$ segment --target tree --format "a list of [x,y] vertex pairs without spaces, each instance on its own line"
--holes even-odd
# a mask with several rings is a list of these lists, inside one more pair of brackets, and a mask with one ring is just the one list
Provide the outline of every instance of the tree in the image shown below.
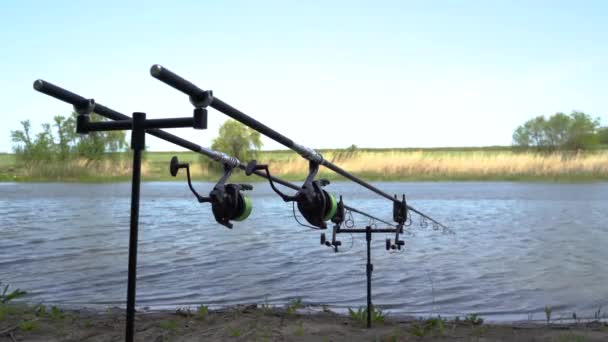
[[[88,160],[100,160],[107,156],[114,156],[116,151],[117,152],[121,151],[128,147],[125,137],[126,137],[125,131],[100,131],[96,132],[92,132],[84,135],[77,135],[77,142],[75,145],[75,151],[77,155]],[[96,114],[91,114],[90,122],[102,121],[106,121],[106,119]],[[73,113],[72,116],[75,120],[77,113]],[[107,152],[112,153],[108,155]]]
[[67,160],[70,156],[70,154],[74,140],[77,138],[77,134],[75,131],[75,117],[73,116],[66,118],[62,116],[54,116],[55,127],[57,131],[58,140],[57,144],[58,152],[58,159],[62,161]]
[[600,124],[599,118],[594,119],[589,115],[582,112],[573,111],[570,115],[572,121],[569,130],[567,146],[573,149],[584,149],[599,145],[599,137],[597,134],[597,129],[599,128]]
[[[70,157],[76,156],[90,160],[98,160],[108,155],[106,152],[115,152],[122,151],[128,146],[125,139],[125,131],[93,132],[86,135],[80,135],[75,132],[76,124],[76,112],[69,117],[55,116],[53,126],[47,123],[42,124],[42,131],[32,138],[31,123],[27,120],[21,122],[23,129],[11,131],[11,138],[14,144],[13,149],[18,159],[27,162],[67,161]],[[103,120],[100,116],[93,114],[90,120],[95,121]],[[54,127],[56,135],[52,132]]]
[[525,147],[533,147],[552,150],[557,149],[584,149],[591,148],[599,144],[600,138],[598,132],[598,128],[600,123],[599,118],[594,119],[589,115],[582,112],[574,111],[569,115],[559,112],[547,119],[542,116],[538,116],[517,127],[513,134],[513,141],[514,145]]
[[603,127],[598,130],[598,135],[600,145],[601,144],[608,145],[608,127]]
[[211,148],[215,150],[221,151],[235,157],[244,162],[255,158],[256,153],[262,146],[261,137],[260,133],[234,120],[228,120],[219,128],[219,136],[213,140]]
[[21,124],[24,130],[11,131],[11,138],[14,144],[13,149],[18,159],[29,162],[30,161],[42,161],[44,162],[52,160],[54,155],[53,150],[53,138],[50,124],[42,124],[43,131],[39,133],[33,138],[31,136],[31,124],[29,120],[21,121]]
[[552,116],[550,118],[546,123],[546,138],[548,146],[566,146],[569,136],[569,131],[571,124],[571,118],[567,115],[563,113],[559,112]]

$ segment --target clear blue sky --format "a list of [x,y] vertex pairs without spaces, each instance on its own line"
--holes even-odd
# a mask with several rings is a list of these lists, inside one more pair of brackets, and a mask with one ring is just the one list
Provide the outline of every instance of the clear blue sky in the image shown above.
[[[214,93],[218,97],[300,143],[314,148],[347,146],[394,147],[509,145],[514,128],[533,116],[577,109],[601,118],[604,125],[608,123],[608,1],[396,1],[392,2],[374,1],[200,1],[128,2],[107,0],[98,2],[54,1],[2,1],[0,9],[2,76],[0,80],[0,152],[11,151],[10,130],[20,128],[19,120],[30,119],[37,131],[42,122],[50,122],[54,115],[71,113],[70,106],[34,91],[31,83],[40,77],[125,113],[144,110],[151,117],[184,116],[192,114],[186,97],[149,76],[149,66],[159,62]],[[207,146],[227,116],[210,110],[209,131],[179,130],[179,135]],[[176,150],[174,146],[151,137],[146,141],[152,150]],[[265,149],[281,147],[265,138]]]

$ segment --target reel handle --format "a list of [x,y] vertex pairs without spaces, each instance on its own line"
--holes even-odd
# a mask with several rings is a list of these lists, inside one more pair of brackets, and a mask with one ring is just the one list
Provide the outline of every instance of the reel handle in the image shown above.
[[177,156],[172,156],[170,163],[170,174],[175,178],[180,168],[186,168],[188,186],[199,202],[200,203],[210,202],[212,200],[208,197],[205,197],[198,194],[192,185],[190,172],[189,167],[189,163],[180,163]]
[[258,165],[257,162],[257,160],[251,160],[247,165],[245,171],[246,175],[249,176],[254,172],[260,170],[264,170],[268,167],[267,166],[266,164],[262,164]]
[[184,168],[189,169],[189,163],[180,163],[177,156],[173,156],[171,159],[170,164],[170,174],[174,177],[176,177],[177,174],[179,169]]

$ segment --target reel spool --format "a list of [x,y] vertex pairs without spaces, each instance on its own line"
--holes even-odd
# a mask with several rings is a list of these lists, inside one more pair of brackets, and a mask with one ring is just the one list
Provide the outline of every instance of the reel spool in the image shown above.
[[312,184],[313,188],[312,192],[314,200],[308,201],[303,191],[296,194],[296,201],[298,209],[304,218],[312,225],[319,227],[325,226],[325,222],[330,220],[335,216],[337,209],[337,202],[334,195],[322,189],[319,181],[314,181]]
[[224,163],[224,174],[216,184],[208,197],[200,196],[192,186],[189,167],[189,163],[179,163],[178,159],[175,155],[171,160],[170,165],[170,173],[174,178],[177,174],[179,169],[184,168],[186,169],[189,188],[200,203],[210,202],[212,207],[212,212],[216,221],[228,228],[234,227],[230,221],[243,221],[249,217],[253,208],[252,201],[243,191],[253,190],[252,186],[248,184],[224,184],[231,174],[233,166]]

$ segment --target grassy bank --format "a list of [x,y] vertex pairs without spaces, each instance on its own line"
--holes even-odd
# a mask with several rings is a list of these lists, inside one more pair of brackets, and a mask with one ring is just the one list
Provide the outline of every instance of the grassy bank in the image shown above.
[[[452,180],[533,181],[597,181],[608,180],[608,150],[604,149],[590,152],[538,153],[513,150],[507,147],[487,148],[431,149],[361,149],[354,152],[346,150],[321,150],[325,158],[366,179],[374,181],[448,181]],[[0,154],[0,181],[115,181],[128,180],[130,176],[130,159],[127,153],[116,157],[114,161],[88,162],[76,160],[67,163],[42,163],[26,166],[18,163],[13,154]],[[209,167],[209,159],[192,152],[146,152],[142,170],[145,181],[174,180],[168,173],[168,164],[171,156],[176,155],[183,161],[191,163],[193,178],[200,180],[217,180],[217,170]],[[291,151],[264,151],[259,153],[257,159],[261,162],[270,164],[272,173],[288,180],[301,180],[306,176],[307,162]],[[333,180],[340,180],[339,176],[328,170],[322,168],[319,176]],[[236,181],[246,180],[242,173],[234,176]],[[259,177],[247,180],[261,180]]]
[[[379,341],[577,341],[606,341],[608,337],[608,326],[598,321],[593,321],[565,324],[557,322],[537,323],[528,322],[504,325],[485,324],[479,316],[471,315],[462,319],[448,320],[437,317],[424,319],[384,316],[374,316],[373,329],[365,329],[365,318],[356,313],[348,316],[339,315],[328,310],[316,310],[314,314],[306,307],[295,308],[290,305],[285,308],[249,305],[213,311],[204,306],[192,309],[186,308],[175,311],[147,312],[138,312],[135,321],[136,341]],[[0,306],[0,341],[119,341],[123,338],[125,322],[123,310],[117,308],[104,310],[65,310],[55,307]]]

